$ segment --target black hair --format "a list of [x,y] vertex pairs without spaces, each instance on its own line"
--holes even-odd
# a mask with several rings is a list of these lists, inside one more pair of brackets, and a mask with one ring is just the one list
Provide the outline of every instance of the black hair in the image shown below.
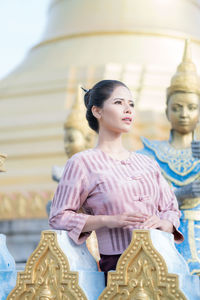
[[86,118],[91,129],[92,129],[98,133],[99,129],[99,126],[98,121],[91,111],[92,107],[95,106],[102,108],[105,101],[109,98],[116,87],[121,86],[127,87],[125,84],[119,81],[115,80],[102,80],[94,85],[92,89],[87,90],[83,89],[85,91],[86,91],[84,98],[84,102],[87,109],[86,114]]

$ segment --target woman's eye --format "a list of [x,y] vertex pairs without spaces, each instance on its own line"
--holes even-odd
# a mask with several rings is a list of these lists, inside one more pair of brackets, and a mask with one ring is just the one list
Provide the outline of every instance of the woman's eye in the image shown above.
[[130,106],[133,107],[134,107],[134,103],[130,103]]
[[123,103],[119,100],[114,102],[116,103],[114,104],[119,104]]

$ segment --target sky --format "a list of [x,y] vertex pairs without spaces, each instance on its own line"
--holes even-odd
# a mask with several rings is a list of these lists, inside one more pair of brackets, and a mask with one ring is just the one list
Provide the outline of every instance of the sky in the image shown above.
[[50,0],[0,0],[0,80],[12,71],[23,59],[29,50],[33,46],[39,41],[41,37],[45,27],[47,19],[47,13]]

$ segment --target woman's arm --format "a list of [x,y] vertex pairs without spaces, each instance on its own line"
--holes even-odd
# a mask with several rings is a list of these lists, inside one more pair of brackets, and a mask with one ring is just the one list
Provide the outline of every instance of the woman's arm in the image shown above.
[[87,175],[84,166],[79,158],[75,154],[75,156],[69,159],[66,165],[61,179],[56,190],[52,203],[51,208],[49,220],[49,224],[52,228],[57,229],[64,230],[68,231],[68,235],[73,239],[75,243],[80,244],[86,240],[90,233],[86,232],[82,234],[82,230],[89,216],[78,212],[87,198],[88,194],[88,186]]

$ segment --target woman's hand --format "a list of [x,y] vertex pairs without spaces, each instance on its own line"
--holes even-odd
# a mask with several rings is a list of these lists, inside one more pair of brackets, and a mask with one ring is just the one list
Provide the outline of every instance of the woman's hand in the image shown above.
[[140,225],[140,229],[159,229],[163,231],[172,233],[173,231],[173,224],[167,220],[160,219],[158,216],[154,215],[150,217],[144,222],[144,223]]
[[148,217],[147,215],[143,214],[137,215],[139,214],[131,214],[125,213],[121,215],[109,215],[103,216],[103,220],[104,226],[105,226],[109,228],[128,228],[129,226],[133,226],[137,223],[142,223],[146,221]]
[[[112,228],[127,228],[132,227],[138,224],[145,222],[149,216],[145,214],[139,213],[141,214],[136,213],[132,213],[132,214],[129,213],[125,213],[121,215],[105,215],[89,216],[82,230],[82,232],[86,232],[99,229],[103,227]],[[139,228],[139,225],[136,226]]]

